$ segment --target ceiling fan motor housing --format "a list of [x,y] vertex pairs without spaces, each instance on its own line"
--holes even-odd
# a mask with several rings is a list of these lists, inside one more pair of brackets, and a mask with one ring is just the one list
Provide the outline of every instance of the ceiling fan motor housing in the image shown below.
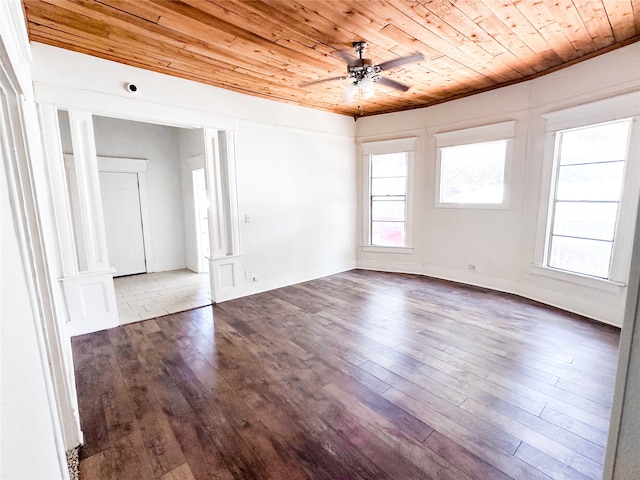
[[379,67],[375,65],[374,61],[372,59],[362,58],[358,58],[348,64],[347,70],[348,72],[348,77],[353,78],[356,83],[368,77],[369,77],[376,82],[378,75],[381,71]]
[[358,56],[358,58],[348,63],[347,69],[349,78],[354,78],[354,83],[359,83],[365,78],[369,77],[373,78],[375,74],[379,73],[380,69],[376,69],[375,63],[371,59],[363,58],[369,45],[363,41],[352,42],[352,45]]

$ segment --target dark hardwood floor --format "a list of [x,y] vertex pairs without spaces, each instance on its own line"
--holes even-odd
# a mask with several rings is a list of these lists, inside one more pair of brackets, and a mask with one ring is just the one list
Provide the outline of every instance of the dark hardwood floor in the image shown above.
[[246,479],[406,480],[413,479],[600,479],[601,475],[617,358],[618,330],[580,317],[513,296],[422,277],[357,270],[224,303],[73,338],[81,421],[86,443],[80,450],[80,478],[125,480]]

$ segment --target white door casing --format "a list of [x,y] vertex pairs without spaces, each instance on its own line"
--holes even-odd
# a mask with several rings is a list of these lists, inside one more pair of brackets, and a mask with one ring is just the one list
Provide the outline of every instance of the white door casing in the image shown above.
[[113,172],[102,172],[100,174],[100,185],[102,198],[109,259],[111,267],[115,268],[114,277],[146,272],[145,254],[138,182],[138,177],[136,173]]
[[210,248],[207,200],[208,194],[207,194],[204,168],[192,171],[193,192],[194,200],[194,214],[197,251],[197,259],[198,273],[209,273],[208,259],[210,256]]

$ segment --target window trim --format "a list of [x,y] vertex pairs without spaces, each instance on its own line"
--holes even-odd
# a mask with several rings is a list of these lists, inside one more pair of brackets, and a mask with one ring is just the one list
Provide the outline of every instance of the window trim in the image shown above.
[[[434,193],[435,197],[434,202],[436,208],[498,210],[505,210],[509,208],[510,198],[511,177],[513,150],[513,143],[515,135],[515,121],[502,122],[458,130],[438,133],[434,133],[436,148],[436,172]],[[440,196],[442,181],[442,149],[449,147],[487,143],[506,140],[504,168],[504,195],[501,203],[464,203],[442,202]]]
[[[416,144],[418,137],[414,136],[402,138],[367,142],[361,142],[363,167],[362,172],[362,225],[362,232],[361,247],[363,251],[382,253],[413,253],[413,200]],[[399,247],[374,245],[371,244],[371,211],[370,159],[371,155],[390,154],[393,153],[407,153],[407,169],[405,199],[405,245]]]
[[[541,176],[538,218],[534,256],[530,273],[590,287],[604,291],[619,291],[626,286],[629,273],[631,252],[633,247],[634,219],[638,222],[638,201],[640,197],[640,92],[634,92],[545,114],[541,117],[546,120],[543,165]],[[555,196],[556,148],[556,134],[561,131],[625,119],[632,118],[628,158],[624,167],[622,193],[620,199],[609,272],[609,277],[605,279],[546,266],[549,233],[552,219],[551,206]]]

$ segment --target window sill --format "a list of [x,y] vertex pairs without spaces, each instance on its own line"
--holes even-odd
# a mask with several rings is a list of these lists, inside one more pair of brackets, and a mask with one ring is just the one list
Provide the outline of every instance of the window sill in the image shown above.
[[383,253],[406,254],[412,254],[414,250],[413,247],[398,247],[380,246],[362,245],[361,248],[363,252]]
[[621,294],[624,290],[627,284],[625,282],[621,282],[582,275],[577,273],[572,273],[538,265],[530,265],[530,274],[537,275],[557,280],[588,287],[612,293]]

